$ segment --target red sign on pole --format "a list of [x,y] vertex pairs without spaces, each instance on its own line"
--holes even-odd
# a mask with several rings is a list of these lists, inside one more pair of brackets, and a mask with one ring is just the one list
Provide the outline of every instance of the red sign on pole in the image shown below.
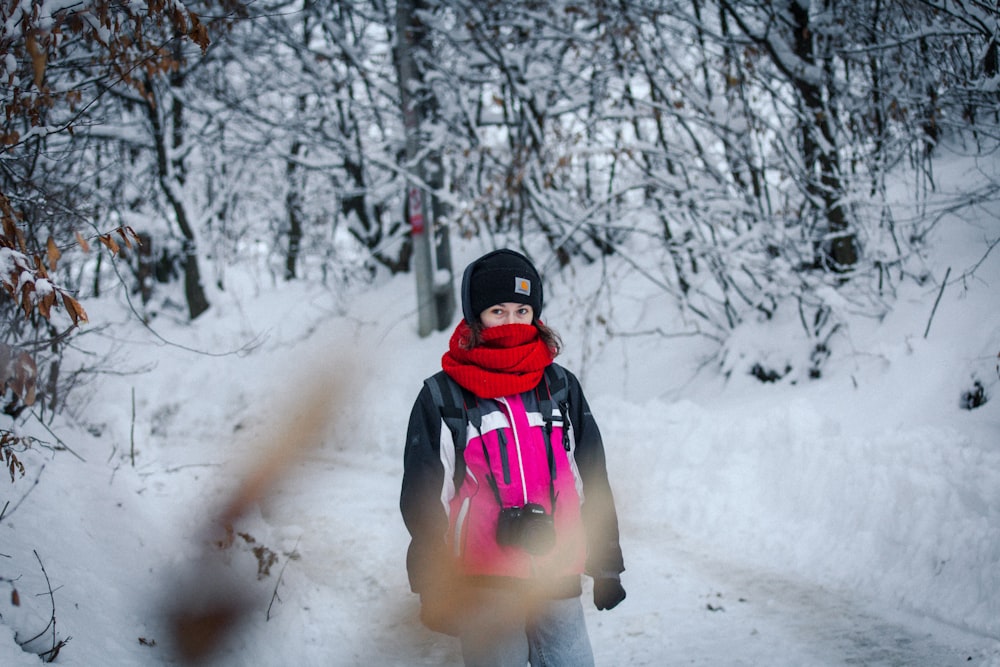
[[420,189],[416,187],[409,188],[408,197],[409,219],[412,234],[420,234],[424,232],[425,228],[425,224],[422,205],[422,197]]

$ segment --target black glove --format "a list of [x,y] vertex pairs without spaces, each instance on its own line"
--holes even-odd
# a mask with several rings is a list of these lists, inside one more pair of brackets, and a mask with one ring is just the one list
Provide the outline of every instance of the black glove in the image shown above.
[[593,592],[593,596],[595,605],[598,610],[608,610],[612,609],[625,599],[626,593],[620,582],[619,578],[615,577],[602,577],[594,579]]

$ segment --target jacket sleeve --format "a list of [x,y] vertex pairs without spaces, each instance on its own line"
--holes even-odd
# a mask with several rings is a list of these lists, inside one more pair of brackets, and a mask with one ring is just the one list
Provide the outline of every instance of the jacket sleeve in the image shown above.
[[404,452],[404,466],[400,498],[400,508],[405,525],[411,538],[407,553],[407,569],[411,590],[419,594],[434,586],[435,578],[444,563],[445,547],[444,538],[447,530],[448,520],[442,500],[444,469],[440,456],[440,442],[442,423],[439,411],[434,404],[426,384],[419,394],[410,414]]
[[570,417],[576,440],[575,459],[582,479],[584,496],[582,515],[587,538],[588,549],[586,571],[592,577],[616,577],[625,569],[620,544],[618,520],[612,491],[608,477],[604,446],[598,427],[577,378],[570,375],[569,389]]

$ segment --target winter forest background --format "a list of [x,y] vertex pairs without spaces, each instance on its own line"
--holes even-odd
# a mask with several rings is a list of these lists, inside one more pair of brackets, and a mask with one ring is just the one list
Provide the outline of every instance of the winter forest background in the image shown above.
[[[711,350],[703,363],[722,377],[750,374],[764,384],[816,381],[849,350],[851,321],[881,322],[895,310],[902,289],[924,287],[928,314],[947,284],[974,283],[999,242],[1000,184],[995,167],[1000,130],[1000,11],[995,0],[643,0],[631,2],[407,0],[200,1],[6,0],[0,7],[0,87],[5,114],[0,120],[0,398],[0,457],[12,483],[0,496],[0,524],[46,476],[25,463],[34,451],[66,451],[63,429],[83,428],[79,397],[96,377],[120,373],[125,360],[80,353],[79,337],[105,325],[87,306],[122,289],[130,316],[155,332],[159,321],[182,321],[192,329],[244,275],[270,287],[290,285],[295,299],[366,293],[397,274],[417,274],[421,336],[453,325],[458,245],[520,248],[535,259],[547,280],[587,271],[559,328],[584,332],[583,361],[611,341],[697,339]],[[975,222],[983,231],[977,256],[942,275],[933,272],[934,235],[947,218]],[[978,335],[963,408],[976,410],[996,392],[996,330]],[[989,166],[955,190],[942,191],[940,169],[955,157]],[[747,348],[747,333],[790,322],[771,352]],[[617,284],[642,284],[642,301],[623,306]],[[0,582],[16,593],[18,576],[0,561]]]

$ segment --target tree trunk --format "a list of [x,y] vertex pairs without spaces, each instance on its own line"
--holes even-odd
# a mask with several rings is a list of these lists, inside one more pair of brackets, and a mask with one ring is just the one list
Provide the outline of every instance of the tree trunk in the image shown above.
[[[295,140],[290,151],[292,158],[286,162],[286,174],[288,182],[288,191],[286,197],[286,208],[289,226],[288,235],[288,245],[286,257],[284,277],[286,281],[294,280],[297,276],[297,263],[299,258],[301,242],[303,236],[300,185],[296,178],[297,166],[296,159],[301,150],[301,142]],[[300,105],[305,103],[300,97]]]
[[[159,113],[159,106],[153,93],[155,86],[153,82],[147,79],[147,89],[152,93],[145,107],[151,124],[157,160],[157,179],[166,198],[174,213],[177,224],[183,238],[182,259],[182,266],[184,273],[184,288],[190,319],[194,320],[210,307],[201,280],[195,234],[185,207],[178,191],[183,187],[183,170],[173,167],[169,161],[163,122]],[[175,122],[182,116],[181,102],[176,97],[171,108]],[[173,133],[175,143],[183,138],[175,127]]]
[[[831,107],[824,103],[823,88],[808,77],[793,75],[792,82],[798,93],[801,106],[800,132],[805,180],[810,198],[820,202],[826,228],[817,241],[818,264],[841,272],[850,269],[857,261],[857,250],[854,235],[842,203],[844,188],[841,180],[837,141],[832,128]],[[818,66],[809,15],[809,7],[793,0],[789,5],[794,41],[794,51],[800,60],[813,66]],[[835,94],[828,86],[827,95]]]
[[[406,134],[406,167],[416,176],[407,179],[406,214],[410,225],[417,290],[419,335],[427,337],[434,329],[443,330],[449,326],[454,308],[454,295],[447,228],[435,216],[441,212],[441,204],[435,202],[432,189],[443,184],[443,172],[439,153],[429,150],[423,143],[426,137],[422,130],[424,122],[434,109],[432,93],[423,84],[422,74],[416,55],[421,52],[426,53],[426,30],[416,11],[424,8],[420,0],[399,0],[396,16],[397,38],[397,62],[400,96]],[[447,280],[438,281],[439,275],[447,275]]]

